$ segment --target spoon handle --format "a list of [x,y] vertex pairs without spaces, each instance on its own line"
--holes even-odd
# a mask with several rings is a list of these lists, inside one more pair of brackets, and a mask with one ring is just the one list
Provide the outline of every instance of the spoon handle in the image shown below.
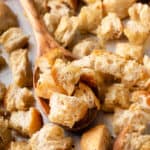
[[36,40],[38,49],[37,53],[38,55],[39,56],[49,51],[54,48],[60,48],[60,46],[53,38],[48,32],[47,28],[46,28],[44,23],[37,11],[35,7],[35,2],[34,4],[33,0],[20,0],[22,7],[23,7],[26,14],[30,22],[35,35]]

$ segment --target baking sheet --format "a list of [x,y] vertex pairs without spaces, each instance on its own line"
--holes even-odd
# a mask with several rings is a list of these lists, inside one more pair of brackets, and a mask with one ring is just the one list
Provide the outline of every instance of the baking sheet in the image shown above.
[[[33,33],[32,29],[28,21],[20,4],[19,0],[5,0],[5,1],[15,13],[17,15],[19,22],[20,26],[27,35],[29,35],[29,57],[33,68],[34,61],[36,57],[36,42]],[[7,54],[3,51],[2,55],[6,58],[8,65],[8,67],[4,69],[0,72],[0,80],[2,81],[8,86],[11,82],[12,77],[11,72],[9,68],[9,65],[8,54]],[[93,124],[90,126],[93,126],[97,124],[106,124],[112,134],[113,135],[111,123],[112,121],[112,115],[105,114],[101,112],[100,112],[97,118]],[[79,146],[80,136],[81,135],[73,134],[68,132],[65,134],[68,134],[72,136],[75,144],[75,150],[80,150]],[[115,43],[119,41],[112,41],[107,45],[107,49],[113,51],[115,50]],[[149,53],[150,55],[150,37],[145,44],[145,49],[147,54]],[[37,107],[41,112],[43,116],[45,124],[47,122],[48,122],[47,118],[45,117],[43,113],[40,109],[39,105],[37,103]],[[3,48],[1,47],[0,47],[1,50]]]

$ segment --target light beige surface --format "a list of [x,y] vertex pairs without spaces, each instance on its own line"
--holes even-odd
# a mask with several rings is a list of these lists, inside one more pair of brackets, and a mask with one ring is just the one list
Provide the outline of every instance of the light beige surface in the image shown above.
[[[36,46],[34,36],[33,37],[33,32],[27,18],[26,18],[24,13],[20,5],[19,0],[6,0],[6,3],[11,7],[13,11],[17,14],[20,25],[23,30],[26,34],[30,36],[29,41],[30,57],[30,61],[32,62],[32,66],[35,59],[36,53]],[[0,80],[2,80],[7,86],[11,83],[12,77],[11,72],[9,67],[5,67],[7,68],[3,70],[0,72]],[[95,121],[93,125],[94,127],[94,124],[103,123],[107,124],[107,125],[110,131],[112,128],[110,121],[111,123],[111,115],[107,116],[102,113],[100,113]],[[75,143],[75,150],[80,150],[79,145],[79,136],[75,135],[70,134],[72,133],[66,133],[70,135],[72,135]],[[108,49],[112,51],[113,51],[115,47],[115,43],[114,42],[110,42],[107,46],[107,50]],[[148,47],[149,49],[150,45],[146,44],[145,47],[145,48],[148,53]],[[5,58],[6,58],[8,57],[6,53],[4,53]],[[45,122],[47,121],[46,117],[43,118],[45,118]],[[150,39],[149,37],[149,42],[146,43],[150,43]],[[39,109],[38,103],[37,106]],[[7,63],[8,63],[8,59],[7,59]],[[150,52],[149,53],[150,55]]]

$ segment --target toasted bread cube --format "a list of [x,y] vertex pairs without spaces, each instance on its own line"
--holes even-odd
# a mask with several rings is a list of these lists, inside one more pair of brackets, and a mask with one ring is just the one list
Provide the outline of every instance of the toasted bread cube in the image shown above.
[[16,142],[11,142],[9,147],[8,150],[32,150],[31,147],[28,142],[22,141],[14,141]]
[[141,22],[145,27],[146,28],[150,29],[150,7],[146,4],[136,3],[130,7],[128,11],[129,13],[129,15],[132,20],[136,20]]
[[70,63],[66,63],[65,61],[61,59],[57,59],[55,62],[55,63],[52,68],[52,76],[54,79],[56,83],[57,84],[62,88],[65,90],[68,95],[72,95],[73,92],[75,88],[75,86],[78,82],[80,78],[80,68],[78,67],[76,67]]
[[140,149],[141,150],[146,150],[150,149],[150,140],[148,140],[148,141],[144,143]]
[[11,140],[12,138],[11,134],[11,130],[9,128],[8,120],[6,120],[2,117],[0,115],[0,149],[3,150]]
[[117,54],[127,59],[133,59],[139,62],[140,64],[142,61],[144,53],[143,46],[139,45],[136,45],[128,43],[117,43],[116,48],[116,54]]
[[49,10],[48,7],[48,0],[34,0],[36,8],[39,13],[39,14],[43,14],[47,12]]
[[115,83],[117,84],[114,84],[108,87],[106,92],[104,101],[103,108],[104,110],[110,112],[114,111],[115,107],[128,108],[130,105],[130,93],[128,88],[123,84]]
[[110,146],[110,134],[106,126],[104,125],[99,125],[89,130],[84,133],[83,134],[81,138],[81,143],[80,141],[81,149],[84,150],[108,150],[108,149]]
[[9,123],[11,128],[16,130],[22,134],[25,135],[30,136],[37,131],[42,127],[42,120],[41,115],[37,109],[31,107],[28,111],[22,111],[12,112],[10,118]]
[[15,84],[21,87],[28,86],[32,86],[32,73],[29,61],[28,54],[28,50],[26,49],[21,49],[17,50],[11,53],[10,58],[10,64],[13,76],[13,80]]
[[64,46],[68,46],[72,41],[74,37],[77,30],[78,24],[77,17],[73,17],[63,16],[60,21],[59,25],[58,25],[56,30],[54,34],[55,35],[55,39]]
[[0,3],[0,11],[1,9],[0,14],[0,23],[1,21],[0,26],[0,34],[5,31],[9,28],[11,27],[15,27],[19,25],[18,24],[17,17],[16,16],[8,6],[2,1]]
[[[149,146],[148,148],[147,146],[149,145],[150,138],[149,134],[143,134],[135,132],[130,132],[130,128],[128,125],[127,127],[123,129],[123,130],[117,138],[114,144],[113,149],[114,150],[149,150]],[[148,149],[143,149],[147,147]]]
[[0,56],[0,69],[6,66],[6,62],[4,57],[2,56]]
[[72,51],[73,55],[77,58],[81,58],[88,55],[92,52],[93,49],[99,49],[101,48],[101,44],[99,40],[97,39],[99,38],[93,37],[88,37],[90,38],[86,38],[80,41],[74,46]]
[[111,12],[116,13],[121,19],[126,18],[128,15],[128,8],[137,1],[135,0],[104,0],[103,3],[104,10],[107,15],[110,11]]
[[5,106],[8,111],[26,110],[30,109],[28,108],[32,106],[33,106],[34,102],[34,98],[32,92],[28,89],[24,87],[25,88],[21,88],[15,85],[10,85],[6,93],[4,101]]
[[83,99],[83,102],[84,100],[87,104],[89,109],[90,108],[91,109],[97,107],[97,109],[100,109],[100,102],[99,101],[92,90],[91,89],[91,88],[86,85],[85,84],[80,82],[78,87],[76,89],[73,96],[77,97],[78,98]]
[[79,29],[84,32],[93,32],[93,30],[95,30],[100,23],[101,20],[103,16],[103,12],[102,3],[101,1],[98,1],[88,6],[84,6],[82,7],[78,17],[79,19]]
[[98,28],[97,33],[98,37],[103,40],[105,41],[109,40],[118,39],[120,38],[123,32],[123,26],[119,17],[114,13],[108,13],[108,15],[102,19],[101,24]]
[[42,129],[34,134],[33,135],[30,140],[30,142],[29,142],[33,150],[42,150],[40,149],[44,150],[48,150],[50,149],[57,150],[70,150],[72,147],[72,141],[71,137],[67,137],[65,136],[63,128],[60,127],[56,125],[49,124],[45,124]]
[[6,89],[5,85],[1,82],[0,83],[0,101],[2,101],[3,100],[6,93]]
[[3,45],[7,52],[9,52],[9,53],[17,49],[22,48],[27,44],[28,40],[28,36],[26,36],[20,28],[11,28],[9,29],[5,32],[4,32],[0,38],[0,43],[3,44]]
[[149,33],[148,27],[147,29],[141,22],[137,21],[129,20],[131,21],[128,21],[124,29],[124,33],[127,38],[128,38],[129,42],[133,44],[140,45],[145,44],[143,43],[147,40]]
[[47,13],[45,14],[44,14],[43,18],[46,26],[48,30],[51,34],[55,34],[54,33],[59,23],[60,19],[60,18],[57,14]]
[[88,108],[88,107],[87,103],[74,96],[67,96],[62,94],[56,93],[54,93],[50,98],[50,105],[49,103],[51,110],[50,108],[49,119],[50,121],[64,126],[72,128],[76,122],[81,121],[79,120],[83,119],[87,112]]

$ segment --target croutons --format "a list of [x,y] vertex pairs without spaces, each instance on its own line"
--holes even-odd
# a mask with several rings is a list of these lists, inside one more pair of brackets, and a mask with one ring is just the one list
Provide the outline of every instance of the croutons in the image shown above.
[[16,85],[10,85],[6,93],[6,95],[4,101],[5,106],[8,111],[26,110],[28,110],[30,106],[33,106],[34,102],[34,98],[31,91],[28,89],[24,87],[24,88],[17,87]]
[[3,100],[6,93],[6,89],[5,85],[1,82],[0,83],[0,101],[2,101]]
[[127,38],[128,38],[129,42],[133,44],[140,45],[145,44],[143,43],[147,40],[149,33],[149,29],[144,26],[141,22],[137,21],[129,20],[126,24],[124,29],[124,33]]
[[86,38],[80,41],[74,46],[72,51],[73,55],[77,58],[81,58],[85,56],[90,54],[92,51],[92,50],[96,49],[100,49],[101,48],[101,44],[99,40],[97,39],[99,38],[93,37],[88,37],[90,38]]
[[103,106],[103,110],[110,112],[114,111],[115,107],[128,108],[130,105],[130,101],[129,103],[130,97],[130,93],[128,88],[123,85],[125,84],[122,84],[116,83],[108,87],[106,93],[105,92],[105,97]]
[[11,142],[9,147],[8,150],[32,150],[31,147],[28,142],[22,141],[14,141],[16,142]]
[[143,63],[145,68],[149,75],[150,75],[150,57],[148,55],[144,55],[143,59]]
[[106,13],[108,14],[110,12],[116,13],[121,19],[126,18],[128,15],[128,8],[135,2],[137,1],[135,0],[104,0],[103,3],[104,8],[105,12]]
[[110,146],[110,134],[106,126],[102,125],[99,125],[87,131],[82,135],[80,145],[82,150],[108,150]]
[[130,7],[128,13],[129,11],[129,15],[132,20],[140,21],[145,27],[146,29],[147,27],[150,31],[150,7],[146,4],[136,3]]
[[65,136],[63,128],[60,127],[56,125],[46,124],[45,124],[42,129],[34,134],[33,135],[30,140],[30,144],[32,149],[35,150],[35,149],[38,150],[42,150],[40,149],[45,150],[51,149],[60,150],[70,150],[72,146],[72,139],[69,137],[67,137]]
[[[147,150],[150,148],[146,146],[150,145],[149,144],[150,138],[149,134],[143,134],[135,132],[130,132],[130,127],[128,126],[125,128],[124,129],[117,138],[114,144],[113,149],[114,150]],[[148,149],[144,149],[145,145]]]
[[11,28],[9,29],[5,32],[4,32],[0,38],[0,43],[3,44],[3,45],[7,52],[12,52],[12,51],[17,49],[22,48],[27,44],[28,40],[28,36],[26,36],[20,28]]
[[86,102],[74,96],[67,96],[62,94],[56,93],[55,93],[50,97],[50,101],[49,105],[51,109],[50,108],[49,119],[50,121],[67,127],[72,128],[75,124],[77,122],[83,119],[86,114],[88,110],[88,106]]
[[78,87],[75,89],[74,96],[81,99],[87,103],[88,104],[88,108],[92,109],[93,108],[97,107],[97,109],[100,109],[100,102],[99,101],[93,92],[90,88],[91,87],[89,87],[83,83],[80,82]]
[[2,1],[0,1],[0,11],[1,9],[0,14],[0,23],[1,21],[0,26],[0,34],[5,31],[9,28],[12,27],[16,27],[18,24],[17,17],[16,16],[8,6]]
[[75,66],[68,62],[67,64],[64,60],[60,59],[57,59],[55,62],[55,63],[52,68],[52,75],[56,83],[57,84],[62,88],[65,90],[68,95],[72,95],[73,92],[75,88],[75,86],[78,82],[80,78],[80,68]]
[[59,23],[60,19],[60,18],[57,14],[47,13],[45,14],[44,14],[43,18],[46,26],[48,30],[51,34],[55,34],[54,33]]
[[144,51],[143,46],[139,45],[136,45],[125,42],[127,43],[125,43],[121,42],[123,43],[117,43],[116,48],[116,54],[117,54],[127,59],[133,59],[140,63],[142,62],[144,54]]
[[59,25],[58,25],[56,30],[54,34],[55,35],[55,39],[64,46],[67,46],[72,42],[73,38],[74,37],[77,30],[78,24],[77,17],[73,17],[63,16],[60,21]]
[[27,111],[22,111],[12,112],[10,118],[9,123],[11,128],[16,130],[22,134],[28,136],[30,136],[37,131],[42,127],[42,119],[40,114],[38,110],[32,107],[29,107],[31,108]]
[[3,150],[11,140],[12,138],[11,134],[11,130],[9,128],[8,120],[6,120],[2,117],[0,117],[0,149]]
[[22,87],[25,86],[32,86],[32,72],[31,70],[29,61],[28,56],[28,50],[26,49],[20,49],[18,50],[17,50],[11,53],[10,58],[10,64],[13,76],[13,80],[15,84]]
[[93,30],[95,30],[100,23],[101,20],[103,16],[103,12],[102,3],[101,1],[98,1],[88,6],[86,6],[82,7],[80,12],[78,16],[79,22],[79,29],[84,32],[93,32]]
[[129,110],[124,110],[116,109],[116,114],[115,112],[113,124],[114,130],[116,134],[120,133],[125,126],[130,126],[130,131],[143,132],[143,131],[146,127],[149,121],[149,112],[150,108],[149,101],[150,96],[148,92],[138,91],[137,91],[133,93],[130,101],[134,103],[130,106]]
[[98,28],[97,31],[97,36],[104,41],[116,39],[119,39],[121,36],[123,32],[123,26],[119,17],[114,13],[108,13],[108,15],[102,19],[101,24]]

